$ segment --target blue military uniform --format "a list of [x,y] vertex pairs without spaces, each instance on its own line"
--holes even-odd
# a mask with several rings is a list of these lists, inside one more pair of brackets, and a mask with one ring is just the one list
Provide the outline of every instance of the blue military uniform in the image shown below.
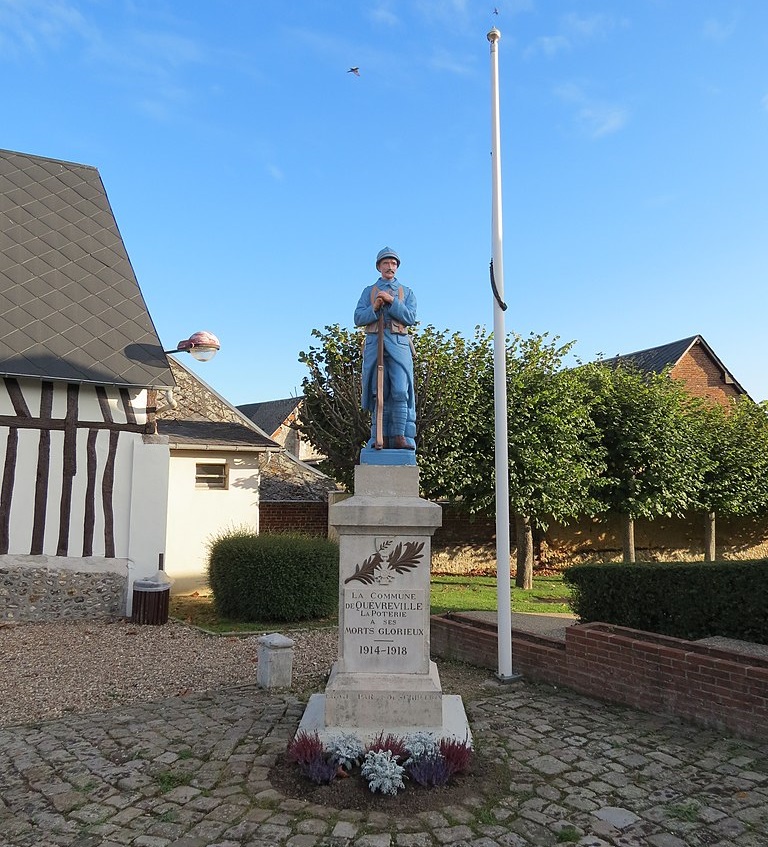
[[[372,448],[376,439],[376,410],[378,323],[379,314],[383,311],[384,325],[384,398],[383,437],[405,436],[411,447],[415,447],[416,426],[415,397],[413,371],[412,342],[407,329],[416,323],[416,298],[411,289],[401,285],[396,278],[389,280],[380,277],[376,283],[365,288],[360,297],[354,315],[355,326],[365,326],[366,334],[363,361],[362,407],[372,413],[371,439],[368,446]],[[378,289],[389,291],[394,299],[391,304],[385,303],[377,313],[373,307]],[[379,253],[379,260],[388,248]],[[397,256],[391,250],[387,255]]]

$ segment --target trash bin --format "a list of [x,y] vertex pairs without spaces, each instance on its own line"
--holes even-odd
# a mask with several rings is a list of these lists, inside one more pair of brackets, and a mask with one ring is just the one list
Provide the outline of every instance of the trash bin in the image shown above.
[[135,580],[133,584],[131,623],[156,625],[165,624],[168,620],[169,612],[170,580],[161,570],[155,577],[148,579]]

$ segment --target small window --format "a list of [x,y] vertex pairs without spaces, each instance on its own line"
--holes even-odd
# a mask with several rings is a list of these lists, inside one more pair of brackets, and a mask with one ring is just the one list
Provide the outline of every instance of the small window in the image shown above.
[[226,464],[220,463],[197,463],[196,468],[195,487],[202,489],[227,489],[227,483]]

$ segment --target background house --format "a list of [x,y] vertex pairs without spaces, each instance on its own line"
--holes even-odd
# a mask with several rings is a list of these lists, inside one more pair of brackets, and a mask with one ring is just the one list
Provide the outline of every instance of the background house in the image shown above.
[[322,473],[298,460],[179,361],[171,357],[170,362],[177,386],[173,391],[171,402],[160,407],[157,414],[158,433],[169,437],[170,463],[166,551],[166,571],[173,580],[173,593],[185,593],[206,590],[207,547],[210,538],[231,527],[246,527],[256,532],[296,531],[325,536],[328,530],[327,493],[336,489],[336,484]]
[[[695,335],[680,340],[604,360],[609,367],[627,364],[649,373],[661,373],[668,369],[670,377],[681,381],[691,395],[726,405],[741,397],[749,397],[745,390],[701,335]],[[445,505],[442,525],[435,534],[433,545],[435,567],[460,572],[489,570],[495,565],[495,551],[493,547],[495,528],[492,518],[468,515],[452,505]],[[545,533],[535,532],[537,555],[552,562],[571,561],[583,556],[593,558],[597,555],[609,558],[622,550],[620,516],[608,514],[597,519],[581,518],[564,525],[551,520]],[[701,515],[692,514],[684,518],[638,519],[635,523],[636,547],[649,557],[703,555],[704,530]],[[719,520],[718,538],[721,549],[730,556],[757,557],[768,555],[768,527],[765,520],[724,516]],[[511,530],[514,539],[514,524]]]
[[182,580],[190,573],[202,584],[206,538],[228,525],[245,524],[261,531],[294,529],[327,534],[327,493],[335,483],[287,454],[279,444],[163,351],[123,243],[98,171],[90,166],[0,150],[0,557],[4,580],[0,594],[0,620],[33,620],[130,614],[133,581],[156,574],[162,553],[168,572]]
[[295,457],[312,465],[326,457],[316,451],[309,441],[301,438],[301,433],[298,427],[301,417],[303,398],[290,397],[282,399],[239,405],[238,409],[273,439]]
[[661,373],[669,367],[669,375],[683,383],[687,391],[692,395],[727,405],[737,398],[748,395],[700,334],[687,338],[628,354],[618,356],[605,360],[606,364],[616,366],[626,363],[646,372]]
[[174,380],[134,274],[97,169],[88,166],[0,150],[0,468],[0,566],[7,572],[0,601],[0,618],[15,620],[49,615],[67,617],[129,612],[132,580],[153,574],[164,549],[168,475],[168,444],[153,433],[156,392],[174,386]]

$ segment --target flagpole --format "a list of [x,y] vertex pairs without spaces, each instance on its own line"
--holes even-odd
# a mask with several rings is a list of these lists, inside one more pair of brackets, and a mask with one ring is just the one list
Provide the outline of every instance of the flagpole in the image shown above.
[[491,68],[492,158],[492,274],[494,301],[493,337],[494,341],[495,472],[496,518],[498,671],[496,676],[501,680],[513,679],[511,608],[508,441],[506,375],[506,345],[502,227],[502,203],[499,110],[498,43],[502,33],[495,27],[486,35],[490,45]]

